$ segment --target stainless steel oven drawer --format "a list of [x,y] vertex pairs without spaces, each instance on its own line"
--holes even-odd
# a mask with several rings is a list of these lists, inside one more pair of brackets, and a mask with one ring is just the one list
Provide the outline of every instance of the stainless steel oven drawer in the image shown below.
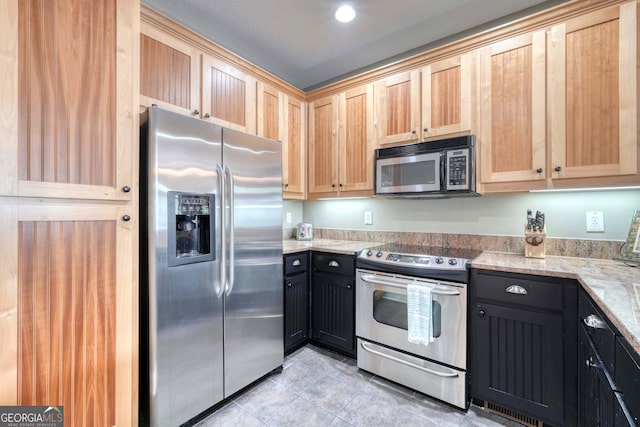
[[357,338],[357,364],[359,368],[404,385],[428,395],[447,402],[462,409],[467,409],[466,376],[465,372],[438,364],[385,347]]

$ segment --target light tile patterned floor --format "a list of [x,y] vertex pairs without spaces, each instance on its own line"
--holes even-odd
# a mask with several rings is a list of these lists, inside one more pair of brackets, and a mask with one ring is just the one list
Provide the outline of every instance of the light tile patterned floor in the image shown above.
[[313,346],[307,345],[286,358],[283,372],[272,376],[243,393],[199,423],[197,427],[222,426],[241,427],[264,426],[329,426],[352,427],[420,426],[429,427],[457,426],[470,427],[485,426],[489,427],[506,426],[514,427],[520,425],[495,415],[486,413],[480,408],[473,406],[466,413],[444,404],[417,392],[358,369],[355,361],[333,352]]

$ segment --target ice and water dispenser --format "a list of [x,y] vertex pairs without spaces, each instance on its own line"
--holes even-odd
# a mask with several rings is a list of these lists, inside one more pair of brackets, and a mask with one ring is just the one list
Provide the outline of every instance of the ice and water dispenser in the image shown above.
[[168,192],[168,266],[175,266],[213,260],[215,259],[214,232],[215,227],[214,220],[215,199],[213,194],[192,194],[177,192]]

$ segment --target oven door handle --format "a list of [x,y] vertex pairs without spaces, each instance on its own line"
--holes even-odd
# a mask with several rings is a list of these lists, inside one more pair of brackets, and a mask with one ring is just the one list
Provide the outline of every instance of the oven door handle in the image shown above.
[[440,372],[426,368],[404,360],[381,352],[375,350],[367,346],[365,342],[362,341],[361,344],[362,349],[366,351],[376,355],[393,361],[402,364],[422,371],[439,377],[448,378],[455,378],[459,377],[459,373],[446,373]]
[[[411,283],[411,281],[407,281],[400,283],[387,280],[378,279],[376,276],[370,275],[362,275],[361,278],[364,282],[386,286],[388,286],[402,289],[406,289],[407,285]],[[461,294],[458,290],[448,291],[440,290],[436,288],[432,290],[432,294],[443,295],[451,295],[453,296]]]

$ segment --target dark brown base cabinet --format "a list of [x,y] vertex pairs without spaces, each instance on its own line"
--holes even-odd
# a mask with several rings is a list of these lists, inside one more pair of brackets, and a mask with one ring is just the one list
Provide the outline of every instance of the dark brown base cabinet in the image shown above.
[[472,269],[470,284],[470,356],[471,394],[474,399],[490,402],[552,425],[571,426],[577,425],[576,413],[577,401],[577,333],[576,329],[577,305],[577,282],[563,279]]
[[309,287],[308,262],[308,252],[289,255],[284,255],[284,349],[285,355],[304,345],[309,339],[309,306],[310,302]]
[[579,302],[579,405],[578,414],[580,427],[621,427],[638,425],[640,413],[640,369],[636,360],[626,348],[626,344],[621,336],[617,335],[615,329],[585,293],[581,290]]
[[355,260],[353,256],[313,252],[312,257],[311,297],[312,325],[312,341],[331,348],[354,358],[356,354],[355,343]]

